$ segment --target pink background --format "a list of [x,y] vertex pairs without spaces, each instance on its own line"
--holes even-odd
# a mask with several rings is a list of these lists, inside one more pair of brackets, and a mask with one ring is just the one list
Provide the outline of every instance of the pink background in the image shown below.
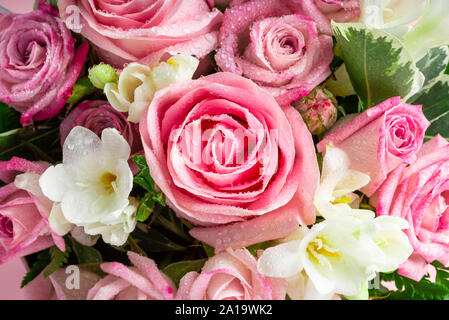
[[[15,300],[24,299],[23,291],[20,288],[20,284],[26,272],[25,267],[21,259],[15,259],[0,266],[0,300]],[[21,13],[27,12],[31,11],[35,0],[0,0],[0,5],[14,12]]]

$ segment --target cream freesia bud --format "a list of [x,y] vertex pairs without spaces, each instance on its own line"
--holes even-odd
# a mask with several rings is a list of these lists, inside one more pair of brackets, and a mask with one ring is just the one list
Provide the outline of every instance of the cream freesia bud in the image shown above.
[[113,67],[107,64],[101,63],[97,65],[96,65],[89,69],[89,72],[88,77],[91,82],[96,88],[100,89],[104,89],[105,85],[108,83],[115,83],[118,79],[117,73]]
[[152,68],[148,66],[137,63],[131,63],[125,67],[120,75],[117,83],[106,83],[104,91],[109,102],[116,110],[123,112],[128,112],[128,121],[138,123],[145,110],[151,102],[156,91],[166,87],[175,82],[190,80],[198,66],[199,60],[191,56],[180,54],[174,56],[165,62],[162,62]]

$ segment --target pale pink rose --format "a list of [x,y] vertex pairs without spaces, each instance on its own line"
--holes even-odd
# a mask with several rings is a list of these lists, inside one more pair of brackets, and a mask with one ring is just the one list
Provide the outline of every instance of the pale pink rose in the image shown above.
[[210,9],[206,0],[131,0],[127,1],[105,0],[101,1],[87,0],[59,0],[58,5],[61,16],[74,31],[79,32],[95,45],[102,60],[120,67],[126,62],[140,61],[143,63],[152,64],[167,55],[174,55],[180,53],[193,55],[202,58],[215,49],[217,42],[217,35],[222,15],[217,9]]
[[82,44],[75,53],[74,41],[69,30],[65,26],[63,21],[57,16],[57,12],[48,4],[40,2],[38,10],[23,14],[0,14],[0,99],[18,111],[22,113],[21,122],[25,124],[31,120],[43,120],[55,116],[63,107],[70,96],[74,85],[83,66],[89,48],[87,43]]
[[128,256],[134,267],[129,267],[117,262],[109,262],[101,264],[101,269],[109,275],[102,279],[88,292],[87,300],[174,300],[174,285],[164,274],[160,272],[154,261],[130,251],[128,251]]
[[[84,268],[79,268],[79,281],[74,279],[73,282],[68,277],[73,278],[75,274],[71,271],[67,273],[65,267],[57,270],[47,278],[44,277],[43,273],[39,274],[34,280],[29,283],[23,288],[24,294],[24,298],[27,300],[86,300],[88,291],[102,278],[97,274]],[[68,279],[70,284],[79,284],[79,288],[75,287],[71,288],[67,288],[67,281]]]
[[315,214],[312,203],[313,196],[319,180],[319,171],[312,138],[299,113],[291,106],[281,108],[270,94],[249,80],[233,74],[220,72],[195,80],[175,84],[157,92],[140,123],[140,130],[147,162],[153,179],[166,196],[167,203],[180,216],[201,227],[191,230],[192,236],[220,250],[230,247],[237,249],[248,245],[286,236],[295,230],[300,223],[308,225],[315,221]]
[[61,123],[60,128],[61,144],[63,144],[70,131],[76,126],[82,126],[92,131],[100,137],[103,130],[107,128],[114,128],[122,135],[132,148],[133,153],[142,149],[140,138],[137,127],[133,124],[129,123],[126,116],[122,113],[116,110],[105,101],[99,100],[93,101],[85,101],[77,105],[65,119]]
[[416,162],[411,165],[402,164],[392,172],[376,194],[372,197],[371,202],[377,209],[378,215],[385,215],[398,216],[408,220],[410,227],[406,232],[414,249],[414,253],[408,261],[399,267],[399,273],[418,281],[429,272],[429,263],[436,260],[449,267],[449,142],[439,135],[423,145]]
[[422,146],[425,133],[430,124],[422,112],[422,106],[410,105],[402,102],[401,97],[395,97],[385,101],[379,105],[369,109],[359,115],[350,115],[343,119],[332,128],[331,133],[324,138],[317,146],[319,152],[324,152],[327,145],[331,143],[346,152],[350,161],[350,168],[364,173],[370,176],[370,183],[360,190],[370,197],[379,187],[386,178],[388,174],[402,163],[411,164],[416,160],[418,152]]
[[14,157],[10,161],[4,162],[0,162],[0,172],[27,173],[33,174],[30,180],[21,182],[26,184],[29,189],[25,190],[18,188],[14,182],[6,181],[8,184],[0,188],[0,265],[11,259],[31,254],[47,248],[56,244],[61,250],[65,251],[65,244],[62,238],[51,232],[48,221],[48,217],[52,207],[52,202],[46,198],[38,188],[38,177],[44,172],[46,168],[38,164]]
[[331,24],[331,20],[338,22],[348,22],[357,20],[360,16],[360,0],[301,0],[300,4],[304,13],[316,21],[320,32],[331,35],[333,34]]
[[257,261],[247,249],[241,249],[240,250],[223,252],[209,259],[205,264],[200,274],[196,272],[189,272],[181,279],[178,291],[176,297],[177,300],[285,300],[287,285],[285,281],[267,277],[257,272]]
[[329,66],[333,59],[333,42],[331,37],[327,35],[318,35],[316,22],[305,16],[299,14],[299,5],[292,0],[287,1],[269,0],[255,0],[231,6],[225,13],[219,39],[219,48],[215,57],[218,66],[224,71],[239,74],[251,79],[273,94],[282,106],[309,94],[313,89],[327,78],[331,74]]

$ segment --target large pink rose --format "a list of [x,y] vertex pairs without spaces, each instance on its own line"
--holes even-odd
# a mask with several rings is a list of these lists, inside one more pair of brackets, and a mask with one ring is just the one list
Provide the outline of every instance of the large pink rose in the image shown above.
[[360,0],[301,0],[300,4],[304,13],[314,19],[318,24],[320,32],[332,35],[333,33],[331,24],[331,20],[338,22],[347,22],[357,20],[360,16]]
[[122,135],[132,148],[132,153],[143,149],[142,148],[138,131],[134,124],[129,123],[126,116],[122,113],[116,110],[105,101],[99,100],[93,101],[85,101],[76,106],[72,112],[63,120],[60,126],[61,144],[63,144],[70,131],[76,126],[81,126],[90,130],[99,136],[101,136],[102,131],[107,128],[114,128]]
[[98,52],[104,61],[121,67],[124,62],[140,61],[150,64],[158,60],[166,54],[172,55],[182,53],[193,55],[202,58],[215,49],[217,42],[217,35],[222,15],[216,8],[211,10],[206,0],[130,0],[126,1],[108,0],[99,1],[91,0],[60,0],[58,4],[61,16],[74,31],[79,32],[98,47]]
[[251,79],[272,93],[282,106],[309,94],[315,87],[326,79],[330,74],[329,66],[333,59],[333,42],[331,36],[318,34],[316,22],[299,14],[299,5],[292,0],[287,1],[269,0],[254,0],[237,5],[234,5],[226,11],[220,31],[220,46],[215,57],[218,66],[224,71],[235,73]]
[[63,22],[49,5],[41,2],[39,5],[39,9],[26,14],[12,14],[0,15],[0,99],[18,111],[22,113],[21,123],[25,123],[32,119],[37,120],[47,119],[57,114],[63,107],[70,96],[74,85],[83,66],[88,50],[87,43],[82,44],[75,54],[74,40]]
[[101,269],[109,275],[102,279],[88,292],[87,300],[174,300],[174,286],[166,276],[159,271],[154,261],[130,251],[128,251],[128,256],[134,267],[129,267],[117,262],[110,262],[101,264]]
[[320,177],[312,137],[298,112],[291,106],[281,108],[270,94],[245,78],[229,73],[217,73],[200,79],[175,84],[158,92],[140,122],[140,129],[146,157],[154,181],[165,194],[167,202],[180,216],[203,228],[191,229],[192,235],[220,250],[229,247],[238,248],[267,240],[281,238],[293,232],[300,223],[308,225],[315,221],[312,199]]
[[402,164],[392,172],[377,193],[372,197],[371,202],[377,209],[378,215],[387,215],[398,216],[408,220],[410,227],[406,232],[414,249],[412,257],[399,268],[399,273],[403,275],[419,281],[428,270],[426,265],[436,260],[449,267],[449,142],[439,135],[430,141],[424,144],[416,162],[409,166]]
[[194,272],[189,272],[181,279],[176,299],[181,300],[284,300],[286,296],[286,292],[287,286],[285,281],[266,277],[257,271],[257,263],[255,259],[247,249],[241,249],[240,250],[223,252],[209,259],[202,269],[201,274]]
[[390,172],[402,163],[411,164],[416,160],[417,152],[421,149],[426,131],[430,124],[422,112],[422,106],[410,105],[402,102],[401,97],[395,97],[387,100],[379,105],[369,109],[359,115],[351,115],[337,123],[335,128],[318,144],[318,152],[324,152],[327,145],[331,143],[346,152],[350,160],[351,169],[362,172],[370,176],[370,183],[361,190],[370,197],[380,186]]
[[[0,188],[0,265],[13,258],[31,254],[47,248],[56,244],[61,250],[65,250],[64,239],[51,232],[48,221],[48,217],[52,207],[52,202],[45,197],[40,190],[38,182],[39,175],[44,172],[46,168],[38,164],[18,158],[14,158],[6,162],[0,162],[0,173],[12,172],[14,175],[21,172],[31,174],[15,182],[5,181],[10,183]],[[18,184],[24,188],[19,190]]]

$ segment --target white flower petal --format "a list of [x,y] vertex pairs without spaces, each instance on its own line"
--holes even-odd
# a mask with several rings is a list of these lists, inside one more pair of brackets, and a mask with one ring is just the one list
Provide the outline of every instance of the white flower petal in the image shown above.
[[60,236],[64,236],[65,235],[72,230],[75,226],[75,225],[66,220],[62,211],[60,203],[55,203],[50,213],[49,219],[49,223],[51,228],[54,232]]
[[122,159],[126,161],[129,159],[131,151],[130,147],[127,141],[120,134],[116,129],[111,128],[107,128],[102,131],[101,139],[103,150],[106,150],[117,159]]
[[101,150],[101,142],[99,137],[93,132],[86,128],[80,126],[76,126],[71,130],[64,143],[63,148],[63,162],[66,167],[72,164],[78,164],[86,155],[93,154]]
[[290,277],[298,273],[302,270],[302,264],[299,249],[301,241],[297,240],[278,245],[277,246],[266,249],[258,261],[258,271],[263,274],[270,277],[283,278]]
[[59,165],[49,167],[41,176],[39,179],[39,184],[44,194],[48,198],[53,201],[61,201],[63,197],[67,190],[67,186],[66,181],[70,179],[66,174],[63,164],[57,164]]
[[130,108],[131,104],[131,103],[122,96],[119,92],[117,83],[107,83],[104,88],[104,92],[110,105],[118,111],[123,112],[128,112]]

